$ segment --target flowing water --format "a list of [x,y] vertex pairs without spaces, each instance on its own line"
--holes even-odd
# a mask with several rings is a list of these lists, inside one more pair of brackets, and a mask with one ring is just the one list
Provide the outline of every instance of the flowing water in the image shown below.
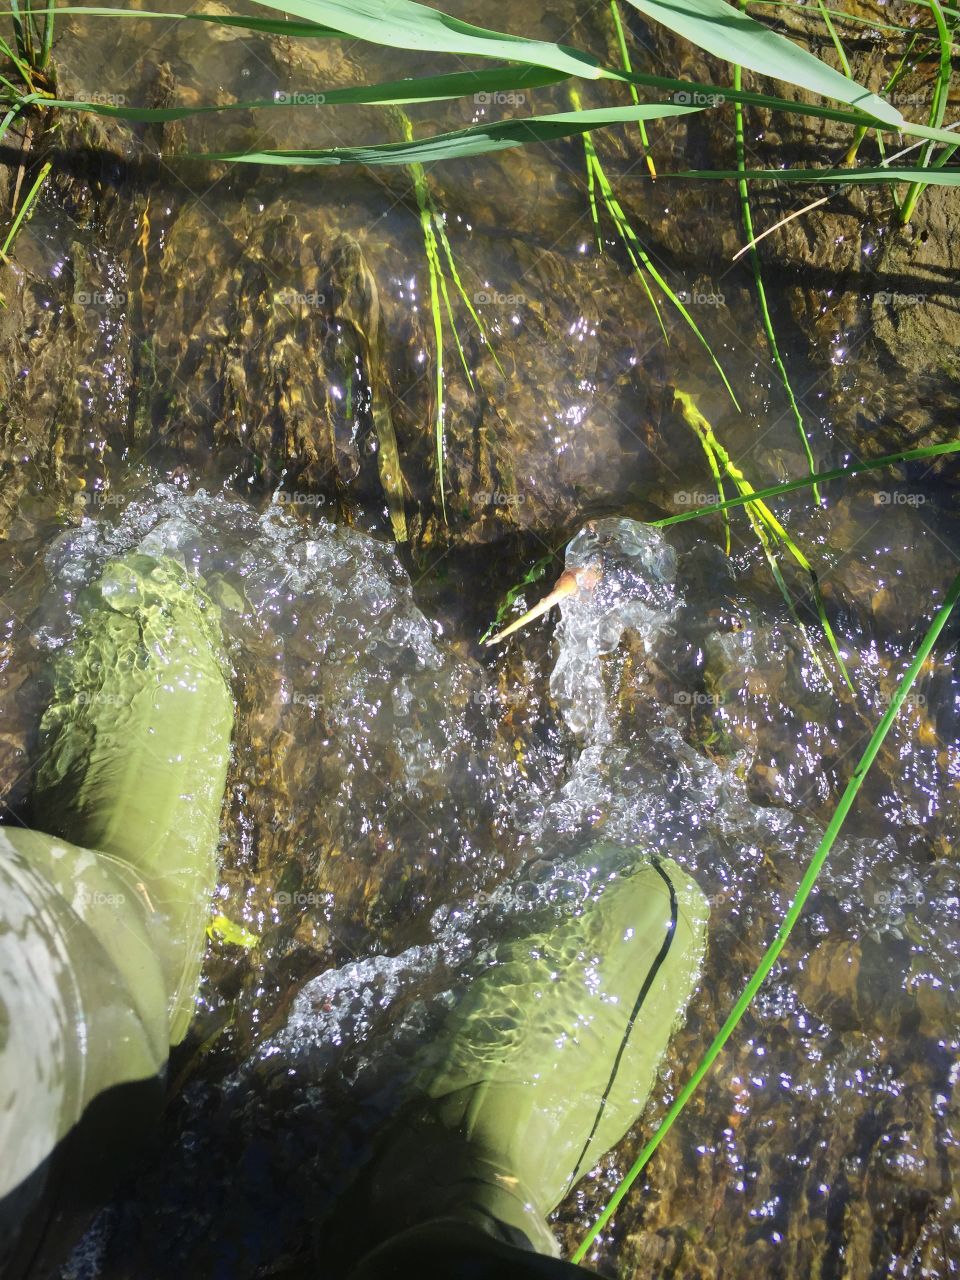
[[[594,249],[577,142],[451,165],[429,175],[468,289],[485,318],[505,376],[463,316],[464,344],[480,390],[469,391],[447,338],[448,525],[440,516],[432,458],[432,344],[419,222],[407,172],[178,170],[150,163],[150,129],[114,161],[76,161],[22,235],[8,297],[20,330],[5,423],[0,762],[9,812],[25,817],[48,654],[69,638],[76,595],[111,555],[133,548],[173,553],[198,571],[221,608],[238,710],[215,911],[251,933],[246,947],[212,936],[193,1034],[171,1063],[171,1097],[161,1126],[132,1176],[51,1273],[61,1277],[343,1275],[329,1250],[339,1190],[362,1165],[377,1131],[398,1106],[432,1024],[494,952],[504,923],[543,900],[575,904],[589,889],[573,862],[598,839],[669,854],[696,878],[710,902],[709,946],[701,985],[636,1129],[562,1204],[553,1226],[571,1252],[720,1025],[777,927],[836,802],[955,568],[960,537],[945,470],[885,473],[832,489],[823,509],[797,494],[777,509],[815,562],[856,693],[841,683],[806,599],[791,617],[742,515],[727,557],[719,523],[691,522],[660,533],[641,521],[710,500],[714,488],[698,446],[672,407],[674,387],[693,394],[729,449],[758,483],[803,473],[803,454],[767,358],[748,276],[681,229],[708,214],[727,237],[737,218],[729,191],[660,189],[630,205],[675,286],[705,300],[696,312],[745,403],[738,417],[697,341],[671,316],[669,347],[614,242]],[[954,1083],[960,1052],[955,993],[960,977],[960,901],[955,850],[960,788],[955,630],[946,634],[889,737],[791,943],[737,1034],[590,1258],[608,1276],[948,1276],[960,1269]],[[429,71],[427,60],[284,40],[146,22],[95,35],[65,20],[57,55],[70,88],[104,89],[133,101],[236,95],[245,100]],[[774,278],[774,308],[822,468],[861,455],[905,422],[912,441],[935,437],[955,390],[945,374],[890,370],[855,308],[864,281],[836,290],[813,271]],[[384,137],[384,114],[369,108],[204,121],[184,134],[191,146],[308,145]],[[525,589],[514,611],[549,588],[561,565],[595,570],[595,583],[501,650],[477,645],[500,595],[548,553],[545,583]],[[379,383],[388,387],[407,488],[411,546],[393,544],[369,413]],[[526,16],[525,33],[601,48],[609,38],[599,9],[581,20],[563,3]],[[437,105],[412,110],[419,128],[466,125],[487,104]],[[627,193],[639,153],[631,138],[611,160]],[[494,28],[505,21],[495,5],[455,9]],[[831,329],[798,327],[819,297]]]

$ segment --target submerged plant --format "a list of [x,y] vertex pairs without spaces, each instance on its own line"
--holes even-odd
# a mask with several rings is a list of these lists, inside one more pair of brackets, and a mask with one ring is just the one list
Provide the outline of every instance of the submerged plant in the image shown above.
[[[594,224],[598,230],[601,224],[595,196],[598,191],[628,255],[629,260],[639,278],[656,316],[664,339],[670,341],[657,303],[646,277],[648,274],[678,311],[708,354],[735,406],[740,408],[731,385],[709,343],[681,299],[658,270],[633,229],[610,183],[599,159],[590,134],[585,133],[584,143],[588,181],[588,192]],[[576,111],[582,111],[581,101],[576,91],[570,90],[570,99]],[[602,250],[602,241],[598,236],[598,245]]]
[[[444,264],[463,303],[491,353],[497,368],[503,373],[485,326],[463,284],[446,230],[444,219],[433,199],[423,165],[415,160],[409,167],[412,176],[422,232],[430,286],[430,307],[435,345],[435,438],[437,471],[442,513],[445,521],[447,517],[444,470],[444,432],[445,386],[443,356],[444,332],[441,298],[467,380],[472,391],[476,390],[475,380],[466,358],[452,306]],[[408,116],[397,106],[390,109],[400,125],[407,142],[413,140],[413,126]]]
[[654,527],[661,528],[716,513],[725,513],[732,509],[762,500],[779,497],[812,486],[815,482],[819,485],[875,470],[883,469],[909,462],[960,452],[960,440],[903,450],[896,453],[835,468],[804,477],[744,493],[736,497],[675,514],[649,523]]
[[[751,526],[760,544],[772,574],[790,613],[800,630],[815,662],[825,676],[825,671],[801,619],[779,564],[778,553],[788,554],[807,576],[822,629],[845,682],[852,691],[853,687],[823,602],[816,573],[810,561],[766,503],[757,497],[754,488],[717,438],[711,425],[699,410],[691,397],[677,389],[675,399],[684,419],[711,458],[714,475],[718,471],[730,481],[744,500],[743,504]],[[810,483],[815,484],[815,477],[811,474]],[[726,506],[722,510],[726,519]]]
[[[610,0],[610,8],[623,70],[628,73],[632,73],[633,68],[626,40],[625,33],[618,0]],[[638,123],[639,132],[644,151],[644,156],[647,169],[651,178],[656,181],[657,174],[644,121],[641,119]],[[634,105],[639,105],[639,97],[636,85],[630,82],[629,87],[630,95]]]
[[[743,228],[747,237],[752,273],[764,330],[773,360],[788,399],[789,404],[807,460],[811,476],[815,469],[815,460],[793,388],[780,352],[768,305],[766,292],[762,276],[759,257],[754,240],[754,229],[747,180],[741,175],[738,182]],[[734,103],[735,120],[735,141],[738,171],[745,172],[744,112],[742,103]],[[737,65],[734,69],[734,84],[736,88],[742,88],[742,69]],[[813,493],[815,501],[820,503],[820,494],[814,482]]]

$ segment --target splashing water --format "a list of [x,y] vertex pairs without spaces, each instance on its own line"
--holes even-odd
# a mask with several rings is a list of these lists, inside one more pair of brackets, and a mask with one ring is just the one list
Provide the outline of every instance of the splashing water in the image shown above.
[[[236,996],[235,958],[209,967],[200,1014],[210,1020],[226,1001],[233,1009],[232,1047],[218,1070],[187,1085],[171,1154],[108,1219],[119,1251],[142,1226],[138,1204],[177,1217],[177,1237],[158,1244],[168,1268],[231,1254],[233,1274],[246,1275],[301,1242],[408,1087],[432,1028],[478,969],[496,961],[497,942],[517,916],[550,903],[560,912],[575,910],[610,866],[584,868],[576,856],[598,844],[671,856],[697,879],[712,906],[703,1002],[725,1010],[787,907],[799,868],[821,834],[813,807],[756,805],[747,788],[752,752],[740,742],[727,754],[703,750],[689,731],[704,663],[717,662],[727,689],[755,678],[756,653],[764,647],[822,699],[790,620],[753,619],[738,633],[716,625],[717,590],[732,591],[733,575],[705,543],[679,553],[663,534],[628,519],[591,521],[568,545],[566,569],[591,569],[590,586],[563,600],[551,671],[537,673],[559,733],[571,743],[566,765],[537,760],[534,742],[526,770],[515,767],[515,724],[498,706],[490,674],[456,651],[416,606],[408,577],[390,546],[319,519],[308,531],[277,506],[260,516],[233,499],[160,487],[155,498],[131,504],[112,528],[88,520],[53,544],[46,561],[55,589],[33,619],[34,632],[49,649],[68,639],[76,594],[111,555],[134,548],[172,553],[204,575],[222,610],[239,703],[234,788],[219,906],[262,938]],[[902,1010],[907,987],[924,991],[931,1006],[960,981],[960,897],[950,866],[905,868],[891,837],[839,842],[796,944],[801,960],[778,968],[756,1004],[754,1040],[766,1055],[736,1105],[776,1115],[781,1096],[813,1126],[829,1126],[852,1070],[863,1070],[868,1100],[884,1081],[885,1006]],[[668,1094],[680,1061],[698,1056],[700,1012],[678,1039],[662,1090]],[[859,1058],[831,1025],[860,1019],[877,1034]],[[845,986],[826,960],[839,935],[860,958]],[[732,1136],[723,1158],[746,1187],[749,1155]],[[104,1274],[102,1261],[84,1263],[74,1255],[72,1276]],[[720,721],[738,711],[718,698],[704,705]],[[826,971],[837,988],[825,999],[820,981]],[[656,1090],[647,1124],[663,1102]]]
[[600,658],[615,651],[626,628],[633,630],[647,645],[671,621],[679,605],[675,587],[677,556],[660,533],[626,518],[591,522],[569,544],[566,555],[567,569],[591,569],[600,576],[596,584],[569,597],[562,606],[562,620],[558,633],[559,655],[550,679],[550,690],[572,732],[582,735],[593,745],[610,739],[606,697],[601,679]]

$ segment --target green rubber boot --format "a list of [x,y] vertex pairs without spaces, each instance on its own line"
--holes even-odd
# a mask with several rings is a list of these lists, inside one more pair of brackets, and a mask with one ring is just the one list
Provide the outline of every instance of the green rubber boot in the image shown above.
[[644,1108],[661,1057],[695,987],[703,955],[708,907],[697,885],[670,859],[646,859],[622,871],[626,851],[604,844],[586,854],[584,869],[597,868],[587,900],[574,911],[540,908],[497,946],[495,963],[473,983],[452,1018],[436,1058],[420,1082],[427,1101],[402,1118],[375,1163],[367,1198],[368,1216],[386,1220],[396,1238],[362,1263],[356,1278],[392,1275],[391,1249],[424,1247],[425,1231],[446,1239],[456,1223],[467,1225],[474,1248],[477,1229],[496,1239],[498,1250],[510,1245],[557,1257],[559,1248],[545,1219],[584,1174],[622,1138]]
[[32,802],[35,830],[0,829],[0,1151],[0,1198],[36,1199],[36,1173],[94,1100],[116,1087],[159,1078],[171,1047],[183,1038],[192,1015],[217,869],[216,852],[233,714],[221,651],[218,611],[195,581],[173,560],[134,555],[112,562],[78,601],[83,620],[75,640],[55,659],[53,699],[41,723],[41,757]]
[[38,827],[114,858],[134,870],[157,929],[155,939],[163,963],[168,994],[169,1044],[180,1043],[190,1022],[203,952],[203,937],[216,875],[216,848],[234,713],[221,650],[218,609],[176,560],[133,555],[111,563],[80,602],[85,620],[77,639],[57,661],[53,700],[40,723],[46,749],[36,779],[32,804]]

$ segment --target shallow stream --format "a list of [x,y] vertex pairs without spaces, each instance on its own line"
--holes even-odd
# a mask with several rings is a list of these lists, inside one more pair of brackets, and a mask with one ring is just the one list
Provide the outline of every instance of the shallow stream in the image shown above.
[[[737,242],[732,192],[639,187],[636,139],[616,141],[610,163],[663,271],[688,297],[744,403],[736,415],[702,348],[670,312],[668,346],[614,240],[595,251],[576,141],[432,170],[429,181],[505,375],[463,317],[467,355],[481,388],[473,395],[447,346],[447,523],[441,516],[433,467],[432,353],[419,222],[406,171],[285,173],[155,166],[149,128],[119,153],[66,166],[22,236],[4,287],[18,334],[3,412],[5,541],[0,548],[0,776],[9,813],[25,816],[48,654],[69,638],[76,594],[111,555],[133,548],[174,553],[202,574],[221,608],[238,709],[215,912],[250,932],[246,947],[212,936],[194,1032],[173,1060],[167,1113],[137,1170],[53,1273],[63,1278],[341,1276],[327,1251],[336,1197],[397,1105],[430,1023],[492,954],[505,921],[540,900],[574,901],[590,887],[568,869],[598,839],[669,854],[696,878],[710,902],[709,945],[702,983],[640,1123],[564,1202],[553,1225],[570,1253],[716,1032],[776,930],[841,791],[957,567],[960,536],[947,468],[898,469],[833,487],[819,510],[803,492],[776,507],[814,562],[856,692],[845,689],[804,597],[800,624],[785,607],[747,521],[736,516],[730,557],[718,520],[655,530],[642,522],[712,500],[713,484],[697,444],[674,410],[674,389],[690,394],[758,485],[804,473],[803,453],[766,351],[748,273],[720,252]],[[947,632],[887,741],[788,950],[715,1069],[589,1259],[609,1277],[943,1277],[960,1271],[956,1096],[960,946],[957,629]],[[843,283],[792,263],[768,278],[777,324],[822,469],[904,443],[940,439],[957,389],[946,370],[894,366],[869,321],[870,256]],[[119,33],[64,20],[56,54],[66,86],[154,101],[157,93],[253,98],[425,72],[417,58],[218,33],[197,24],[125,23]],[[186,133],[191,146],[302,145],[385,136],[383,114],[254,112],[242,127],[206,120]],[[477,644],[504,592],[549,554],[544,579],[522,590],[510,617],[548,590],[563,567],[600,566],[598,582],[498,650]],[[367,409],[380,383],[388,387],[407,488],[411,543],[394,545]],[[600,48],[608,38],[598,9],[575,23],[572,3],[524,12],[524,32]],[[439,105],[414,111],[419,129],[470,123],[467,107]],[[504,26],[498,5],[446,6],[475,22]],[[707,143],[663,128],[654,144],[673,151]],[[864,245],[889,233],[860,219]],[[695,218],[724,232],[698,239]]]

